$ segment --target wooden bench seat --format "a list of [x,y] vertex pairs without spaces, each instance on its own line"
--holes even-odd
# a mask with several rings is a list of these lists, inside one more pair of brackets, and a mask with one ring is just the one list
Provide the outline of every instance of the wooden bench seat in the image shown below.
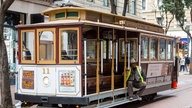
[[[104,75],[100,76],[100,82],[99,87],[100,85],[100,91],[104,91],[111,90],[111,76],[102,76]],[[92,78],[87,78],[87,90],[88,94],[95,93],[96,93],[96,77],[90,77]],[[115,75],[114,80],[115,78],[114,82],[115,80],[114,84],[115,88],[119,88],[123,87],[123,76],[121,75]],[[83,92],[84,90],[84,78],[82,83],[83,87]]]
[[[96,71],[97,67],[96,63],[88,63],[87,66],[87,77],[96,77]],[[103,66],[103,73],[100,72],[101,75],[105,75],[106,76],[111,75],[111,63],[107,62],[108,63],[104,63]],[[84,72],[84,66],[83,64],[82,68],[83,74]]]

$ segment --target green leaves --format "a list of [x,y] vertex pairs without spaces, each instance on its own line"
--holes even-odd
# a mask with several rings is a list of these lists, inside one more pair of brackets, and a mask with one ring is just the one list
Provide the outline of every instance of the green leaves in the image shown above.
[[185,5],[188,9],[191,8],[192,8],[192,0],[184,0],[185,4]]
[[[187,22],[185,10],[187,8],[191,10],[189,11],[192,11],[192,0],[164,0],[162,1],[163,5],[161,7],[161,11],[165,13],[166,14],[167,14],[171,13],[179,23],[178,25],[182,28],[181,29],[185,32],[190,36],[191,36],[190,32],[188,31],[190,31],[186,24]],[[192,17],[192,12],[189,13],[191,14],[190,16]]]
[[171,0],[163,0],[163,2],[162,0],[163,4],[160,8],[160,10],[162,10],[164,12],[169,12],[174,13],[175,11],[175,6],[173,5],[175,5],[173,1]]

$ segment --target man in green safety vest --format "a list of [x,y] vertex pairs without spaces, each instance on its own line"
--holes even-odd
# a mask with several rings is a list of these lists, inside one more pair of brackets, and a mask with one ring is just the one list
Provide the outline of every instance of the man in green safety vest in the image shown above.
[[[146,85],[147,85],[145,81],[146,79],[146,78],[143,71],[142,71],[140,67],[137,66],[137,63],[133,57],[130,62],[131,64],[130,70],[129,68],[127,71],[127,76],[126,80],[128,85],[128,89],[129,99],[131,100],[135,98],[141,99],[140,96],[141,96],[143,92],[146,87]],[[137,88],[138,89],[139,89],[135,94],[134,96],[133,92],[133,87]]]

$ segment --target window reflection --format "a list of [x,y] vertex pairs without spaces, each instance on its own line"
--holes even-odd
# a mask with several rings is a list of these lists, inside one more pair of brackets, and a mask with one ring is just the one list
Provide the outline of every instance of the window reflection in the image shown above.
[[142,37],[141,40],[141,59],[147,59],[148,57],[148,38],[146,37]]
[[157,59],[157,52],[158,40],[154,38],[151,38],[150,41],[150,59]]
[[130,57],[136,59],[137,61],[137,41],[135,40],[130,40]]
[[172,59],[172,50],[173,44],[172,46],[172,41],[168,41],[167,48],[167,59]]
[[120,51],[120,55],[121,59],[123,59],[125,54],[125,53],[124,40],[120,40],[120,47],[121,47]]
[[[128,54],[128,44],[129,42],[130,44],[130,56],[131,58],[135,58],[137,61],[138,54],[137,50],[138,52],[137,47],[137,39],[128,39],[128,43],[127,42],[126,45],[126,53],[125,52],[125,46],[124,41],[122,38],[120,41],[120,59],[124,59],[125,54],[127,54]],[[128,58],[128,55],[127,56]]]
[[34,60],[34,32],[29,32],[31,31],[27,32],[22,32],[22,48],[21,46],[22,50],[22,60]]
[[96,59],[96,40],[88,40],[87,43],[87,59]]
[[54,33],[51,31],[42,31],[40,32],[39,33],[39,41],[40,39],[39,44],[39,60],[54,60]]
[[77,54],[77,30],[62,30],[61,33],[61,59],[64,60],[77,60],[78,55]]
[[[109,59],[112,59],[112,41],[110,41],[112,40],[108,41],[108,55]],[[106,50],[107,50],[107,49],[106,48]],[[115,55],[114,56],[115,58]]]
[[165,56],[166,52],[165,54],[166,50],[165,52],[166,41],[162,39],[160,39],[160,43],[159,52],[159,59],[165,59]]

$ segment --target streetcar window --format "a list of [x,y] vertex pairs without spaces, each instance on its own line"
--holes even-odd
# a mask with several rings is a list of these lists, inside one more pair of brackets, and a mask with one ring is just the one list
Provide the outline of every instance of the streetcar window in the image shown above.
[[141,40],[141,59],[148,59],[148,38],[146,37],[142,37]]
[[39,42],[40,46],[39,53],[40,51],[39,55],[40,53],[39,59],[42,60],[53,60],[54,56],[54,39],[53,32],[51,31],[43,31],[38,34],[40,34],[39,39],[40,37],[40,44]]
[[166,48],[166,41],[164,39],[160,39],[159,52],[159,59],[165,59],[165,58],[166,52],[165,54],[166,50],[165,52]]
[[127,47],[126,50],[124,46],[126,46],[123,44],[125,44],[123,39],[120,39],[119,44],[120,42],[120,53],[119,51],[120,55],[119,56],[121,61],[123,61],[123,60],[125,56],[125,49],[126,51],[127,54]]
[[61,52],[61,57],[60,55],[61,60],[77,60],[78,58],[78,38],[77,34],[78,36],[78,32],[77,30],[69,29],[61,29],[60,31],[61,41],[60,39],[61,43],[60,42],[61,50],[60,48]]
[[155,38],[150,38],[150,59],[157,59],[157,52],[158,40]]
[[103,59],[107,59],[107,41],[105,40],[103,40]]
[[78,12],[67,12],[67,17],[78,17]]
[[112,59],[112,41],[109,41],[108,44],[108,55],[109,59]]
[[[120,60],[123,61],[124,57],[125,57],[125,54],[127,54],[127,57],[128,57],[128,52],[130,53],[130,56],[131,58],[135,58],[137,60],[137,57],[138,57],[138,52],[137,52],[138,50],[137,50],[137,39],[128,39],[128,43],[126,43],[126,47],[125,47],[125,44],[123,39],[120,39]],[[130,43],[130,52],[128,51],[128,47],[127,46],[128,46],[128,43]],[[125,53],[125,48],[126,48],[126,53]]]
[[29,62],[30,61],[34,61],[35,59],[35,52],[34,47],[35,39],[34,41],[35,37],[35,31],[33,30],[29,30],[25,31],[21,31],[22,34],[21,39],[22,40],[21,43],[21,59],[23,64],[26,59],[27,61],[28,64]]
[[94,59],[96,59],[96,53],[97,49],[95,48],[97,48],[96,43],[98,41],[94,40],[88,40],[87,43],[87,59],[91,59],[89,60]]
[[167,46],[167,59],[172,59],[172,52],[173,48],[172,50],[173,46],[172,41],[168,41]]
[[55,18],[61,18],[65,17],[65,13],[63,12],[61,13],[57,13],[55,14]]
[[137,61],[137,55],[138,54],[137,50],[138,52],[137,47],[137,40],[135,38],[134,40],[130,40],[130,58],[135,58]]

